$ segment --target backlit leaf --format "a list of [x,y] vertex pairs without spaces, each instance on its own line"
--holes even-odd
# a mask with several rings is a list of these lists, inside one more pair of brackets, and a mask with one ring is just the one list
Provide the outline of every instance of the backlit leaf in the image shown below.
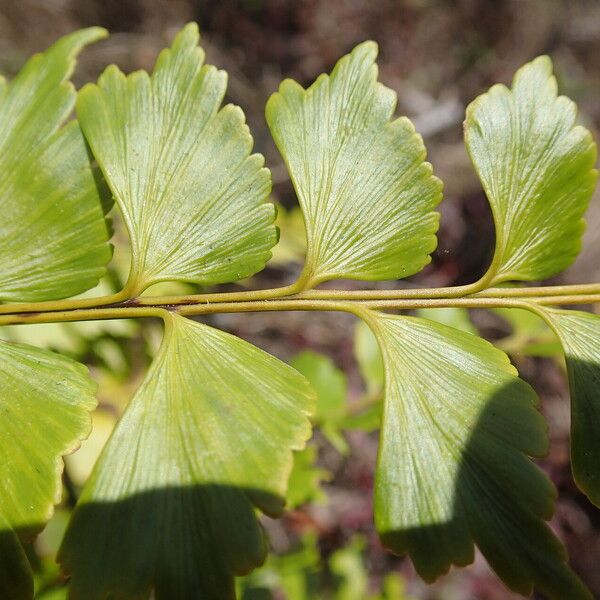
[[311,433],[308,416],[314,405],[314,395],[304,377],[285,364],[236,337],[179,316],[168,316],[164,341],[152,367],[117,426],[86,485],[63,544],[60,561],[71,576],[71,597],[89,600],[112,598],[148,598],[153,590],[156,600],[228,599],[234,597],[233,575],[246,573],[264,561],[267,543],[255,516],[255,506],[269,515],[278,515],[283,508],[288,478],[292,465],[292,450],[300,450]]
[[600,506],[600,327],[600,316],[580,311],[544,309],[561,341],[565,353],[571,396],[571,458],[574,480],[595,505]]
[[536,409],[537,398],[530,386],[518,378],[506,355],[481,338],[425,319],[371,313],[367,319],[379,339],[385,363],[386,394],[375,488],[375,522],[384,544],[397,553],[409,553],[420,575],[427,581],[432,581],[448,570],[451,565],[467,565],[473,561],[475,543],[508,588],[528,596],[534,585],[555,600],[592,598],[565,563],[566,552],[544,521],[552,516],[556,491],[548,478],[527,456],[544,456],[548,445],[545,422]]
[[278,244],[272,250],[272,257],[268,265],[278,267],[292,263],[303,263],[306,251],[306,239],[303,216],[300,208],[296,206],[289,210],[279,203],[277,206],[277,215],[275,223],[279,229],[280,237]]
[[495,255],[489,274],[490,284],[510,280],[541,280],[559,273],[571,264],[579,252],[585,224],[582,218],[595,187],[597,176],[594,166],[596,159],[596,147],[589,132],[581,126],[576,126],[576,105],[564,96],[557,97],[557,83],[552,74],[552,62],[543,55],[516,72],[511,90],[503,85],[496,85],[468,106],[465,124],[465,140],[470,154],[492,208],[496,229],[496,244]]
[[460,307],[433,307],[435,308],[419,309],[415,311],[415,315],[438,322],[463,331],[477,335],[478,331],[470,318],[468,310]]
[[130,287],[134,294],[157,282],[175,280],[207,284],[235,281],[259,271],[270,257],[270,248],[277,242],[277,231],[273,224],[275,213],[273,205],[266,202],[271,188],[270,172],[263,167],[263,156],[251,153],[253,141],[240,108],[230,105],[220,108],[226,89],[226,73],[204,64],[204,53],[197,45],[198,33],[196,24],[190,24],[179,33],[171,48],[162,51],[151,76],[141,70],[126,76],[114,65],[107,68],[96,85],[90,84],[81,89],[77,103],[77,114],[87,139],[122,212],[129,232],[132,248]]
[[287,496],[287,509],[294,509],[303,504],[308,502],[321,503],[325,502],[327,496],[321,488],[321,482],[331,480],[331,473],[327,470],[319,467],[315,464],[317,459],[318,449],[316,445],[308,445],[304,450],[294,453],[294,464],[289,479],[289,490]]
[[382,391],[384,383],[384,368],[382,360],[381,353],[377,340],[368,325],[362,321],[359,321],[356,326],[354,337],[354,354],[361,374],[366,386],[367,392],[371,395],[377,395]]
[[74,450],[89,431],[90,425],[89,411],[95,406],[95,386],[82,365],[51,352],[24,345],[0,341],[0,480],[2,484],[0,488],[0,597],[13,600],[31,599],[33,594],[30,570],[18,537],[30,538],[40,530],[51,516],[54,504],[60,501],[62,461],[61,456]]
[[347,389],[347,378],[344,372],[337,368],[329,357],[309,350],[305,350],[294,356],[290,362],[291,366],[305,376],[317,394],[317,401],[315,413],[315,421],[334,421],[343,416],[346,403]]
[[344,372],[336,367],[332,360],[328,357],[311,351],[306,350],[293,357],[289,364],[306,377],[312,388],[316,392],[317,400],[315,412],[312,421],[319,426],[323,434],[340,453],[345,454],[350,450],[340,430],[340,425],[346,414],[347,384],[347,378]]
[[74,295],[93,287],[104,273],[106,263],[110,260],[109,231],[103,215],[108,203],[105,187],[91,168],[87,148],[76,122],[58,129],[71,112],[75,101],[75,90],[67,80],[73,70],[76,54],[87,44],[105,36],[106,32],[100,28],[88,28],[64,37],[44,53],[32,57],[11,83],[0,79],[0,203],[3,212],[0,221],[0,301],[30,301],[49,300]]
[[377,82],[376,43],[364,42],[339,61],[330,76],[323,74],[306,90],[292,80],[285,80],[267,103],[266,116],[273,137],[285,161],[304,214],[308,247],[305,273],[308,287],[332,278],[375,280],[405,277],[421,270],[430,260],[429,255],[435,248],[438,216],[434,209],[441,199],[441,182],[433,176],[421,138],[407,118],[392,119],[396,104],[396,93]]
[[550,357],[562,356],[562,349],[559,340],[547,323],[538,315],[531,311],[520,308],[496,308],[491,310],[506,321],[512,330],[509,335],[495,342],[499,348],[511,355],[542,356]]

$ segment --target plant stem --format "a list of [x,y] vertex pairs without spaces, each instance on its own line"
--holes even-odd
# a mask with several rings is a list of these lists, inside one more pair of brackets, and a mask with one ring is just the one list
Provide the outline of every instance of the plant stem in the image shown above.
[[164,307],[135,307],[129,308],[125,306],[117,307],[105,307],[69,310],[68,311],[34,312],[0,315],[0,325],[28,324],[83,321],[148,317],[153,317],[164,318],[166,311]]
[[93,298],[85,298],[26,303],[0,304],[0,315],[8,314],[21,313],[63,311],[96,307],[122,303],[131,298],[131,291],[127,285],[123,290],[111,295]]
[[517,297],[508,298],[471,296],[467,297],[396,299],[382,298],[358,301],[343,299],[314,299],[294,297],[277,299],[222,302],[198,302],[196,298],[186,304],[165,303],[163,297],[147,298],[143,305],[129,301],[113,306],[99,306],[95,308],[78,308],[60,311],[19,312],[0,315],[0,325],[80,321],[148,317],[164,318],[165,314],[170,312],[186,316],[220,313],[231,313],[277,311],[346,311],[363,317],[365,310],[409,310],[421,308],[452,307],[475,308],[492,308],[513,307],[530,309],[534,306],[552,306],[600,303],[600,294],[565,295],[529,297],[524,300]]
[[295,295],[294,298],[311,299],[373,300],[386,299],[439,299],[465,297],[482,298],[503,298],[508,297],[519,298],[542,297],[549,296],[600,295],[600,284],[566,285],[557,286],[513,287],[494,287],[478,291],[478,284],[470,284],[462,286],[434,288],[416,288],[400,290],[358,290],[354,291],[325,289],[319,290],[307,290]]
[[[303,290],[304,281],[299,280],[293,284],[278,288],[237,292],[218,293],[172,296],[148,296],[136,298],[131,298],[131,290],[127,288],[113,295],[97,298],[88,298],[32,303],[17,303],[0,305],[0,315],[12,315],[25,313],[62,312],[91,308],[114,306],[115,308],[169,306],[201,304],[221,304],[244,303],[285,299],[293,300],[356,301],[411,300],[427,302],[431,300],[439,300],[444,302],[456,299],[537,299],[541,302],[543,298],[568,297],[573,301],[565,302],[551,301],[551,304],[567,303],[571,304],[592,303],[599,300],[581,300],[580,296],[586,298],[600,296],[600,284],[567,285],[518,288],[491,288],[480,290],[480,282],[462,286],[434,288],[418,288],[399,290],[337,290],[333,289]],[[417,308],[426,307],[423,303],[405,308]],[[434,304],[430,306],[454,306],[455,304]],[[405,309],[404,304],[398,309]]]
[[453,298],[465,296],[475,291],[474,284],[453,287],[412,289],[402,290],[362,290],[358,291],[340,290],[303,290],[301,280],[291,285],[279,288],[262,290],[227,293],[204,294],[181,296],[143,297],[135,300],[136,305],[154,305],[158,302],[170,305],[189,304],[241,302],[276,299],[286,297],[296,300],[361,300]]

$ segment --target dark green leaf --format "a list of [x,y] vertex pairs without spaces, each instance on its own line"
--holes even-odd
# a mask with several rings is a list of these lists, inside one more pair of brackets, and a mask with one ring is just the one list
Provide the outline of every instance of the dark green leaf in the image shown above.
[[577,484],[596,506],[600,506],[600,316],[580,311],[543,309],[559,336],[565,352],[571,396],[571,458],[573,474]]

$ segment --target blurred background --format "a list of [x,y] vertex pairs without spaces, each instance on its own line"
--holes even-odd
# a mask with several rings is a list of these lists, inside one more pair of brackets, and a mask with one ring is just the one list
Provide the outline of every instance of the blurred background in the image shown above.
[[[215,0],[0,0],[0,71],[11,78],[28,57],[74,29],[95,24],[109,28],[112,37],[85,50],[74,78],[77,86],[95,79],[107,64],[115,62],[125,71],[152,67],[155,57],[185,22],[198,21],[208,62],[229,71],[228,100],[240,105],[246,113],[259,152],[265,155],[274,179],[273,200],[280,204],[281,242],[268,269],[240,285],[259,288],[291,283],[301,268],[304,241],[302,221],[286,171],[268,133],[264,119],[264,104],[283,77],[291,77],[306,86],[358,43],[371,38],[380,44],[380,79],[398,93],[398,113],[409,116],[425,140],[434,171],[446,184],[438,246],[431,265],[408,281],[375,283],[381,288],[464,284],[476,280],[487,266],[495,240],[490,212],[461,141],[465,105],[495,82],[508,83],[517,67],[543,53],[552,56],[561,91],[579,103],[581,121],[597,135],[600,122],[600,3],[596,0]],[[513,597],[493,576],[480,556],[470,568],[452,571],[430,587],[420,582],[408,560],[392,556],[380,546],[372,524],[372,489],[383,378],[376,347],[368,332],[347,315],[283,313],[247,315],[215,315],[208,321],[252,342],[296,366],[312,380],[320,396],[315,435],[308,449],[298,455],[292,478],[289,510],[281,521],[262,520],[270,536],[273,553],[266,566],[239,583],[243,599],[426,600],[509,600]],[[38,599],[65,598],[63,584],[52,560],[76,497],[114,423],[143,376],[162,334],[154,323],[106,322],[18,327],[2,332],[9,337],[58,350],[88,363],[101,389],[93,436],[67,462],[64,503],[29,553],[37,571]],[[558,343],[542,323],[527,313],[442,310],[426,315],[484,335],[507,351],[523,376],[540,394],[552,441],[551,454],[541,463],[560,490],[552,526],[567,545],[572,566],[600,598],[600,515],[574,487],[569,466],[569,403]],[[591,202],[585,248],[575,265],[555,281],[575,283],[600,280],[600,205]],[[127,239],[115,216],[117,253],[110,275],[100,286],[103,293],[117,288],[127,273]],[[191,286],[171,286],[169,292],[195,291]]]

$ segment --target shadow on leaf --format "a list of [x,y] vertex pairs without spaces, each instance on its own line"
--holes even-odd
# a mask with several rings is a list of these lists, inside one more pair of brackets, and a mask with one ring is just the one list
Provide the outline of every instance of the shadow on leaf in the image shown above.
[[83,503],[78,506],[64,539],[59,558],[66,572],[71,574],[71,598],[88,600],[110,598],[148,598],[152,589],[157,600],[199,599],[210,600],[235,598],[234,575],[244,575],[264,562],[267,554],[266,537],[257,520],[253,503],[266,512],[273,513],[282,506],[281,499],[260,490],[247,490],[221,485],[205,485],[186,488],[176,487],[149,491],[121,501],[100,503]]
[[[551,598],[592,598],[577,577],[566,567],[564,550],[543,519],[550,519],[554,506],[555,491],[549,479],[526,455],[542,456],[548,451],[545,423],[533,404],[523,401],[524,382],[517,380],[498,391],[486,404],[462,450],[457,439],[453,440],[459,450],[453,477],[442,459],[419,465],[420,469],[438,471],[436,493],[429,499],[424,488],[397,490],[405,502],[441,504],[446,496],[451,498],[446,520],[380,532],[384,544],[398,554],[408,553],[421,577],[430,582],[446,571],[451,564],[462,566],[473,562],[475,542],[492,567],[511,589],[528,596],[534,584]],[[69,597],[75,600],[134,600],[150,598],[152,593],[157,600],[225,600],[235,598],[234,575],[244,575],[265,561],[268,543],[256,516],[255,506],[275,517],[283,507],[282,498],[260,490],[213,484],[185,488],[179,487],[152,490],[118,501],[79,503],[61,547],[60,559],[67,574],[72,574]],[[31,587],[25,555],[12,530],[0,533],[1,568],[0,581],[13,600],[31,599]],[[448,423],[445,435],[452,436],[452,423]]]
[[[529,596],[534,585],[550,597],[559,600],[593,598],[566,563],[566,552],[545,521],[552,517],[556,490],[548,478],[527,456],[541,457],[547,453],[547,435],[545,422],[535,407],[524,398],[522,381],[516,380],[502,388],[486,402],[468,439],[461,449],[454,422],[447,421],[445,430],[442,422],[448,415],[430,415],[438,427],[443,440],[437,447],[441,453],[427,464],[415,464],[413,468],[417,476],[420,470],[434,470],[436,475],[426,477],[437,486],[435,490],[397,490],[398,494],[406,493],[414,497],[404,499],[403,504],[414,503],[425,521],[437,513],[449,517],[423,525],[379,531],[384,545],[399,554],[409,554],[419,574],[427,581],[432,581],[447,571],[451,565],[464,566],[474,561],[474,543],[478,546],[490,565],[509,588],[518,593]],[[444,497],[449,499],[448,505],[444,507]],[[448,476],[454,469],[455,477]]]

